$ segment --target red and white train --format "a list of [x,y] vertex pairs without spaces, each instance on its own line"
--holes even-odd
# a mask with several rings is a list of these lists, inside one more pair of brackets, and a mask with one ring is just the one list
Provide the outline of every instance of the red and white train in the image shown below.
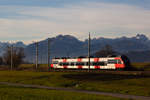
[[[89,58],[56,58],[52,59],[52,61],[51,68],[58,69],[89,69]],[[90,69],[123,69],[125,68],[125,64],[122,58],[120,57],[104,57],[100,58],[90,58]]]

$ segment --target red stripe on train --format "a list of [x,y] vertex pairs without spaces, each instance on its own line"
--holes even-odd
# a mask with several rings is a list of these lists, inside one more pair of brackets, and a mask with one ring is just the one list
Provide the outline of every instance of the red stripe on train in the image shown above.
[[82,69],[83,67],[82,66],[78,66],[78,69]]
[[100,59],[98,58],[94,58],[94,62],[99,62]]
[[94,66],[95,69],[100,69],[100,66]]
[[67,69],[69,67],[67,66],[63,66],[64,69]]
[[52,64],[49,66],[52,68],[55,66]]
[[77,62],[82,62],[82,60],[83,59],[79,58],[78,57]]
[[115,64],[115,67],[118,68],[124,68],[126,66],[123,64]]
[[67,62],[67,59],[63,59],[63,62]]
[[[115,67],[118,68],[124,68],[126,66],[123,64],[115,64]],[[117,60],[121,60],[119,61],[123,62],[121,58],[119,57],[114,58]]]

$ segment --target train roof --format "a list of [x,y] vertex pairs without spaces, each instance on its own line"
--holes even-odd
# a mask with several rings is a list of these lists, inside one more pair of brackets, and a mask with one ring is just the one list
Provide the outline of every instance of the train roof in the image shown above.
[[[81,57],[56,57],[52,59],[74,59],[83,58],[87,58],[89,57],[85,57],[81,56],[83,57],[79,56]],[[121,55],[116,56],[112,55],[108,55],[110,56],[102,57],[95,57],[91,56],[90,58],[108,58],[121,57]]]

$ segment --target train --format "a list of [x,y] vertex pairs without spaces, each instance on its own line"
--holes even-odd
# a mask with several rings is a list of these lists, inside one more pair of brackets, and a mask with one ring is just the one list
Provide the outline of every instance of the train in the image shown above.
[[90,58],[86,57],[82,58],[53,58],[52,61],[51,65],[49,66],[53,69],[91,69],[89,70],[96,69],[98,70],[102,69],[106,70],[111,69],[109,70],[121,69],[125,69],[128,62],[129,62],[127,58],[123,56],[119,56],[115,57],[96,57]]

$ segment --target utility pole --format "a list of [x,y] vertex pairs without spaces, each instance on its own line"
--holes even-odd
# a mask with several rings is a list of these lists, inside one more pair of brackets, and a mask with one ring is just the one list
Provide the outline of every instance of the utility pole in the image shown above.
[[48,57],[47,61],[48,59],[47,63],[48,61],[48,67],[50,71],[50,39],[48,37]]
[[43,64],[43,54],[42,56],[43,52],[41,52],[41,54],[40,58],[41,56],[40,60],[40,64]]
[[13,43],[11,46],[11,71],[13,68]]
[[89,31],[89,35],[88,46],[88,72],[90,72],[90,41],[91,43],[90,37],[90,33]]
[[36,47],[36,70],[38,67],[38,42],[35,43]]

